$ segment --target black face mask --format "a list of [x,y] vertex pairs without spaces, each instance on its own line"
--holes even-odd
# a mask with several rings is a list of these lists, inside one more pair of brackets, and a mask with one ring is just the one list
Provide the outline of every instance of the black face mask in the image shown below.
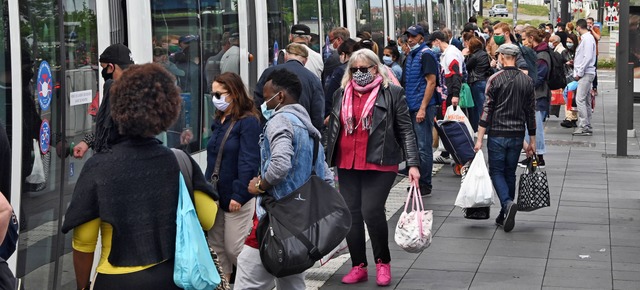
[[[105,81],[109,80],[113,78],[113,72],[109,73],[107,72],[109,67],[109,65],[106,66],[108,67],[103,68],[101,72],[101,74],[103,78]],[[115,71],[115,66],[114,69]]]

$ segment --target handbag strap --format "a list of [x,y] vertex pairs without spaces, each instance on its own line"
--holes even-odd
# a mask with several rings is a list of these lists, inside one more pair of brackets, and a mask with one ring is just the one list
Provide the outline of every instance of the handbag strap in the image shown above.
[[319,145],[320,141],[318,136],[312,135],[310,133],[310,137],[314,139],[314,148],[312,164],[312,170],[311,175],[316,175],[316,163],[319,152]]
[[277,210],[273,210],[275,206],[276,200],[271,195],[267,195],[263,197],[261,204],[270,216],[270,222],[275,218],[281,225],[291,233],[295,233],[294,236],[306,247],[311,258],[317,261],[324,256],[319,252],[318,248],[309,241],[301,232],[295,232],[293,229],[295,228],[288,218],[280,215],[281,214]]
[[233,120],[230,125],[225,134],[223,138],[220,146],[218,152],[216,162],[214,168],[214,170],[212,174],[211,179],[213,182],[217,182],[219,178],[219,172],[221,164],[224,147],[225,144],[237,120]]

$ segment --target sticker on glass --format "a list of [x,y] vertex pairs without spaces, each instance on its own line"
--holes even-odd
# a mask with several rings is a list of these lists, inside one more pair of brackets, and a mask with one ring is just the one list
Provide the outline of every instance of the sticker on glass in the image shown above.
[[53,80],[51,74],[51,70],[49,65],[47,61],[42,61],[39,68],[38,73],[37,84],[38,100],[41,110],[45,111],[49,109],[52,97],[53,84]]
[[44,119],[40,127],[39,138],[40,152],[44,155],[49,151],[50,145],[50,134],[51,134],[49,122],[47,119]]

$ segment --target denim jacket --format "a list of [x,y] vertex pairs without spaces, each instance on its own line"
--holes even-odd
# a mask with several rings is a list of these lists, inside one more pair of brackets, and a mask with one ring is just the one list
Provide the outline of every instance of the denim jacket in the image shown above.
[[[276,112],[266,124],[260,142],[261,165],[260,172],[263,180],[274,186],[265,193],[271,195],[278,200],[287,196],[296,189],[302,186],[311,176],[314,144],[313,135],[320,139],[320,133],[312,124],[308,114],[300,104],[286,105]],[[333,175],[325,161],[324,151],[320,143],[315,169],[316,175],[333,185]],[[263,198],[259,197],[256,212],[259,219],[264,215],[265,211],[260,205]]]

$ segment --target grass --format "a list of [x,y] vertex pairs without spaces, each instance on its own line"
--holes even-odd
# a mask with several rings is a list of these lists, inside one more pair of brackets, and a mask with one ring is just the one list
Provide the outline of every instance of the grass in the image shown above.
[[[534,27],[538,27],[539,25],[543,23],[547,23],[546,21],[538,20],[518,20],[517,24],[523,24],[523,25],[527,23]],[[502,17],[488,17],[488,18],[492,23],[497,20],[508,23],[509,25],[513,26],[513,19],[512,17],[508,18]],[[486,17],[477,17],[478,21],[478,23],[482,23],[485,18]]]
[[[518,4],[518,13],[520,14],[536,16],[543,16],[548,17],[549,9],[547,5],[540,5],[522,4]],[[513,6],[511,1],[507,1],[507,6],[510,16],[513,12]],[[487,10],[491,8],[491,3],[491,1],[483,2],[483,8]],[[493,4],[504,4],[504,1],[500,0],[495,0]]]

